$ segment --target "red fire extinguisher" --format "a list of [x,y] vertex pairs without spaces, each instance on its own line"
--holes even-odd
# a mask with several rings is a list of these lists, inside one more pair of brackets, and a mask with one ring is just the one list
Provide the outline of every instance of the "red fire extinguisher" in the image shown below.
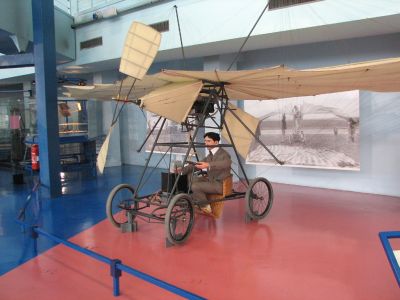
[[31,148],[31,152],[32,170],[34,171],[38,171],[40,167],[39,162],[39,149],[38,144],[32,144]]

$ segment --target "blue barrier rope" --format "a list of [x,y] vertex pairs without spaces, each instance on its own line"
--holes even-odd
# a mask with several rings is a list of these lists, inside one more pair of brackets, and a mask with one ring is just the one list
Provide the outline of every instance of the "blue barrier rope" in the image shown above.
[[16,222],[25,227],[31,228],[32,232],[37,234],[32,234],[33,238],[37,239],[39,233],[40,234],[54,241],[62,244],[84,254],[89,256],[110,266],[110,274],[113,278],[113,295],[118,297],[119,293],[119,277],[122,275],[121,272],[122,271],[137,277],[143,280],[151,283],[157,286],[187,299],[200,300],[206,299],[195,294],[191,293],[173,285],[134,269],[128,266],[122,264],[120,260],[116,259],[111,259],[107,257],[90,250],[83,248],[78,245],[68,241],[64,240],[41,229],[36,226],[31,226],[16,219]]
[[107,264],[111,264],[111,259],[108,258],[95,252],[88,249],[83,248],[78,245],[75,244],[48,233],[39,228],[34,228],[33,230],[42,235],[45,236],[54,241],[65,245],[77,251],[87,255],[99,261],[103,262]]
[[206,299],[189,292],[183,290],[177,287],[160,280],[156,278],[139,271],[131,268],[131,267],[121,264],[122,265],[117,265],[117,268],[125,272],[158,286],[173,293],[181,296],[186,298],[187,299]]
[[18,220],[23,221],[25,220],[25,216],[26,210],[32,199],[33,194],[37,192],[39,187],[40,187],[40,180],[38,180],[34,185],[32,189],[27,197],[23,206],[20,210],[18,215],[17,218]]
[[400,269],[399,264],[395,256],[392,248],[390,244],[389,239],[396,238],[400,238],[400,231],[394,231],[390,232],[380,232],[379,235],[381,241],[384,249],[385,251],[391,267],[394,273],[396,279],[399,286],[400,288]]

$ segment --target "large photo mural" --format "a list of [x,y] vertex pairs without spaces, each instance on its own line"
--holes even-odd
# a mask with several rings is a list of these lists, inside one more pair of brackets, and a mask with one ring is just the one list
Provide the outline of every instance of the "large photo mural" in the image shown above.
[[[174,122],[170,120],[166,120],[162,131],[159,138],[159,143],[166,143],[187,142],[191,139],[188,131],[184,130],[181,125]],[[152,113],[148,112],[146,113],[147,121],[147,131],[146,136],[152,129],[156,125],[147,142],[145,148],[146,152],[150,152],[153,145],[160,130],[163,118],[157,123],[159,116]],[[187,152],[187,148],[181,147],[173,147],[170,150],[169,146],[156,146],[154,150],[155,153],[161,153],[170,152],[174,154],[178,154],[183,155]]]
[[[279,159],[285,162],[284,166],[337,169],[346,170],[360,170],[359,151],[360,136],[359,99],[359,91],[345,92],[267,101],[245,101],[245,111],[259,118],[260,122],[257,135]],[[268,165],[277,163],[259,143],[253,142],[245,163]]]

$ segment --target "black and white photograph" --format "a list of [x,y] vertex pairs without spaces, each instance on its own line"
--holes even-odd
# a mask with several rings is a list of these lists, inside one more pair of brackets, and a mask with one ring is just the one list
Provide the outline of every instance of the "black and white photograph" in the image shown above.
[[[245,110],[260,119],[258,133],[259,137],[279,160],[283,161],[285,166],[335,169],[348,170],[360,170],[359,151],[359,91],[350,91],[312,96],[291,98],[268,101],[245,101]],[[249,164],[261,164],[268,165],[277,163],[268,152],[257,142],[253,142],[246,161]]]
[[[160,143],[174,143],[185,142],[189,141],[189,134],[187,131],[183,130],[181,125],[172,121],[167,119],[164,125],[158,141]],[[162,117],[153,131],[146,144],[146,152],[150,152],[161,126],[163,118]],[[160,116],[150,112],[146,112],[147,122],[147,134],[150,132],[157,122]],[[170,150],[172,154],[185,154],[187,149],[182,147],[174,147]],[[156,146],[154,150],[155,153],[160,153],[164,154],[165,152],[169,151],[169,146]]]

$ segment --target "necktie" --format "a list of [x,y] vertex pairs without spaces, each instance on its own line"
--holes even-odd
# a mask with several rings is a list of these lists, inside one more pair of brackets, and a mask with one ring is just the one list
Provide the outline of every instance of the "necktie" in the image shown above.
[[211,160],[213,159],[213,155],[212,151],[209,150],[209,156]]

